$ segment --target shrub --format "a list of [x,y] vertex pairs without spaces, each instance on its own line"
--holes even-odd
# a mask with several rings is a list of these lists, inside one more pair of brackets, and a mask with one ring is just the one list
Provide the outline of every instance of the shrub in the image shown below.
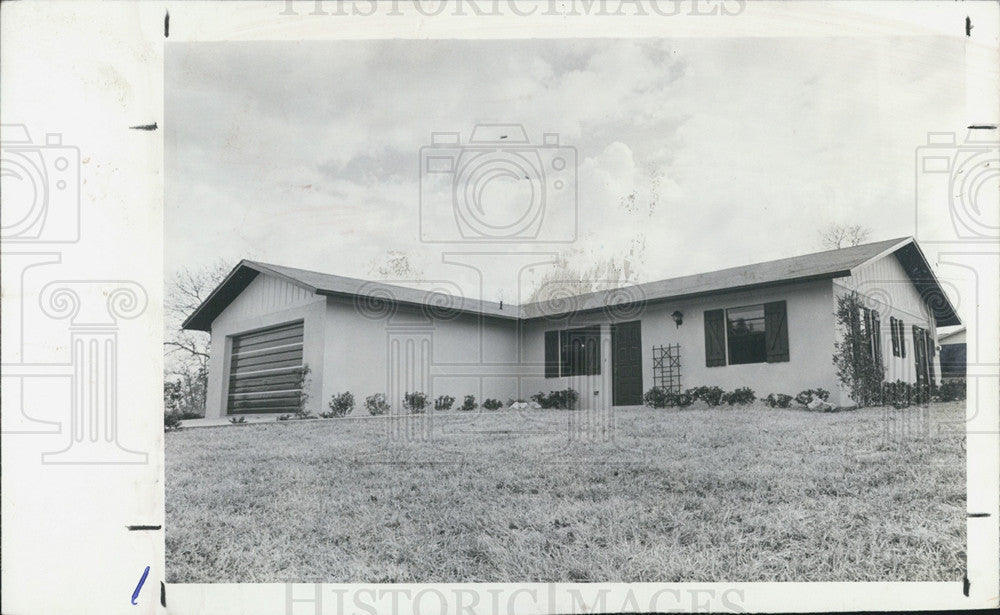
[[724,390],[716,386],[700,386],[688,389],[685,393],[691,396],[692,400],[699,400],[703,401],[710,406],[718,406],[722,401]]
[[937,400],[944,402],[957,401],[966,399],[966,379],[945,380],[937,390]]
[[835,315],[838,327],[842,332],[842,340],[835,342],[833,361],[839,382],[849,392],[850,396],[858,406],[868,406],[881,400],[885,371],[880,360],[869,351],[870,333],[862,329],[860,319],[863,307],[860,295],[854,291],[837,297],[837,304]]
[[724,395],[723,400],[729,405],[747,405],[752,403],[756,400],[756,396],[753,390],[748,387],[740,387]]
[[817,398],[823,401],[827,401],[831,393],[821,388],[816,389],[810,389],[802,391],[797,395],[795,396],[794,400],[799,404],[803,406],[807,406]]
[[463,411],[467,411],[465,412],[474,411],[478,406],[474,395],[465,395],[463,403],[459,410]]
[[579,398],[579,394],[572,388],[567,389],[556,391],[550,391],[547,395],[541,392],[531,396],[531,400],[539,404],[542,408],[551,409],[574,409]]
[[673,402],[672,405],[683,408],[689,406],[694,402],[694,398],[690,394],[686,392],[682,392],[680,393],[672,393],[671,401]]
[[898,380],[894,382],[883,382],[881,389],[881,403],[899,408],[903,408],[907,407],[913,402],[914,396],[914,387],[909,383]]
[[785,394],[775,394],[771,393],[765,400],[765,404],[772,408],[788,408],[793,398],[792,396]]
[[434,409],[438,411],[445,411],[450,410],[453,406],[455,399],[453,396],[443,395],[436,398],[434,404]]
[[503,403],[499,400],[495,399],[486,399],[482,404],[484,408],[488,410],[493,411],[497,410],[503,407]]
[[655,387],[644,393],[644,402],[649,406],[654,408],[677,407],[685,407],[691,405],[694,400],[691,394],[687,392],[675,392],[657,387]]
[[376,416],[386,414],[391,409],[391,405],[387,402],[385,394],[377,393],[369,396],[365,399],[365,406],[370,415]]
[[429,404],[429,400],[426,394],[414,391],[416,392],[405,392],[403,398],[403,407],[412,414],[421,414],[425,412],[426,408]]
[[180,413],[175,411],[169,411],[164,413],[164,431],[170,431],[179,430],[182,428],[181,423],[182,418]]
[[670,397],[672,393],[660,387],[653,387],[646,392],[643,396],[643,400],[646,405],[653,408],[664,408],[673,405],[668,403]]
[[351,392],[345,392],[332,396],[329,405],[330,410],[319,415],[324,418],[331,418],[342,417],[352,412],[355,405],[355,401]]

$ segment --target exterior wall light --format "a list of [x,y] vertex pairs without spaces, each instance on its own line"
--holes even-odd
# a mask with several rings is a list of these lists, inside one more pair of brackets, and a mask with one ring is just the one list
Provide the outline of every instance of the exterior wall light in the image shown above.
[[674,311],[671,315],[675,323],[678,328],[683,322],[683,313],[679,311]]

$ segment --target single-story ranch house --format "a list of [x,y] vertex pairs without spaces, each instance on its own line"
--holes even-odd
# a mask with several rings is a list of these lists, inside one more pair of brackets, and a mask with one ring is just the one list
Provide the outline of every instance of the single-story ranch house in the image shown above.
[[866,303],[862,323],[873,334],[870,352],[885,364],[887,381],[939,382],[936,327],[962,324],[913,238],[902,238],[569,297],[553,296],[544,301],[519,306],[482,301],[257,262],[242,261],[182,325],[187,329],[212,333],[206,418],[247,413],[289,413],[296,409],[303,366],[310,368],[304,383],[312,411],[323,410],[333,394],[350,390],[359,402],[372,393],[385,393],[395,413],[400,409],[403,392],[420,390],[430,397],[475,395],[478,400],[527,398],[535,392],[575,388],[583,408],[641,405],[643,392],[657,385],[677,389],[715,384],[728,390],[748,385],[760,396],[821,387],[834,392],[830,402],[850,406],[849,396],[838,387],[832,358],[839,335],[834,312],[838,295],[857,290]]

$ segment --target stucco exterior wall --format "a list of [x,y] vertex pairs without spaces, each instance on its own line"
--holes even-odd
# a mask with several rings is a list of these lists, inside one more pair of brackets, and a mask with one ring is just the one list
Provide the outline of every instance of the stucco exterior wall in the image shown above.
[[312,294],[298,286],[272,276],[258,275],[247,287],[212,323],[208,387],[206,398],[206,418],[217,418],[226,416],[229,373],[229,357],[233,336],[263,328],[296,320],[304,320],[303,362],[310,367],[312,375],[307,382],[307,389],[311,399],[318,400],[322,389],[322,379],[316,376],[322,373],[324,356],[325,298]]
[[393,412],[401,411],[403,392],[418,390],[433,398],[446,394],[456,398],[456,406],[460,405],[465,395],[475,395],[478,403],[490,397],[505,402],[516,394],[518,369],[517,358],[518,326],[516,321],[459,314],[451,318],[430,318],[423,309],[397,306],[389,312],[364,309],[349,298],[329,297],[325,307],[327,325],[324,352],[324,379],[321,408],[325,408],[332,395],[350,389],[358,405],[355,412],[365,413],[362,405],[365,397],[375,393],[387,393]]
[[[571,387],[581,393],[581,400],[595,404],[611,404],[611,364],[610,323],[641,320],[643,392],[653,386],[653,345],[681,344],[681,388],[714,384],[728,390],[748,385],[761,397],[773,392],[795,394],[804,389],[820,387],[833,391],[836,385],[832,362],[833,338],[830,333],[834,325],[831,282],[827,280],[774,287],[758,291],[729,293],[682,301],[659,303],[647,306],[638,314],[598,314],[551,320],[532,321],[524,325],[523,362],[535,368],[535,376],[523,379],[521,388],[528,394]],[[705,353],[704,310],[736,307],[786,300],[790,358],[788,362],[733,365],[707,367]],[[602,324],[601,375],[567,378],[544,378],[544,331],[582,326]],[[675,309],[683,313],[683,324],[676,326],[671,316]]]
[[[886,369],[886,381],[916,382],[916,368],[912,326],[916,325],[927,330],[937,346],[937,332],[933,312],[924,300],[895,256],[890,254],[856,270],[852,276],[836,280],[834,284],[835,298],[855,290],[863,297],[867,307],[878,311],[881,323],[882,353]],[[890,317],[904,320],[906,357],[893,356]],[[936,349],[933,357],[935,378],[939,384],[941,374],[939,353]],[[841,403],[845,405],[851,403],[845,392]]]

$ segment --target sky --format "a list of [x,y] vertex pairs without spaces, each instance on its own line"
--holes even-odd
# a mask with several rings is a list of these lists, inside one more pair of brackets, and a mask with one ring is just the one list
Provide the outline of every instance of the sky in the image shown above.
[[[862,224],[872,229],[872,241],[915,234],[915,153],[931,132],[964,131],[964,82],[962,41],[934,37],[856,38],[616,39],[170,43],[166,52],[166,273],[246,258],[366,279],[390,251],[405,254],[426,279],[454,282],[463,293],[516,302],[547,267],[539,264],[518,277],[521,266],[552,259],[515,253],[559,253],[581,268],[601,259],[629,260],[632,279],[642,282],[820,251],[819,231],[830,224]],[[522,125],[530,142],[519,151],[524,178],[500,172],[492,181],[471,182],[483,208],[464,237],[457,229],[450,187],[472,169],[471,129],[484,124]],[[515,219],[520,212],[537,212],[541,223],[513,237],[533,240],[499,245],[475,239],[491,231],[473,225]],[[430,175],[425,160],[435,132],[459,132],[459,145],[442,149],[453,170]],[[559,148],[541,148],[544,133],[558,133]],[[556,156],[570,161],[560,172],[552,170]],[[577,192],[554,190],[556,179]],[[435,243],[434,239],[464,239],[466,243]]]

